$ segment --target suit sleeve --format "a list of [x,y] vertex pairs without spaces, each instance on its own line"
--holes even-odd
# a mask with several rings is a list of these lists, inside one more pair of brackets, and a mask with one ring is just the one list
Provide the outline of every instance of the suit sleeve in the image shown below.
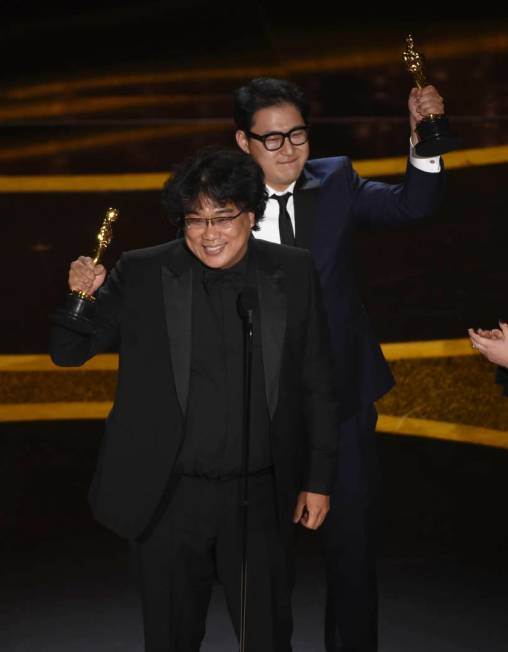
[[109,350],[118,341],[123,297],[125,263],[123,256],[109,274],[104,285],[96,292],[96,300],[93,305],[91,318],[92,324],[91,329],[71,319],[67,321],[61,317],[57,320],[53,318],[53,324],[50,336],[49,352],[54,364],[61,366],[80,366],[96,354]]
[[309,279],[309,317],[307,327],[303,368],[304,398],[304,411],[308,436],[308,446],[307,469],[303,490],[323,494],[330,494],[335,473],[338,444],[338,417],[337,394],[334,380],[335,372],[327,319],[322,299],[318,277],[310,257],[308,261]]
[[445,179],[443,162],[439,173],[425,172],[408,163],[404,180],[402,184],[389,184],[365,179],[360,177],[351,167],[353,199],[352,209],[355,221],[359,225],[374,227],[398,227],[407,225],[432,215],[439,207],[444,191],[444,183]]

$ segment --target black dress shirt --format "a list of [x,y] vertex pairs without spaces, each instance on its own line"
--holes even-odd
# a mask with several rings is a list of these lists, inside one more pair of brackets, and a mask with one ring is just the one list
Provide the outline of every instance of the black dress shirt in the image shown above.
[[[192,345],[190,389],[184,440],[175,467],[175,473],[227,479],[241,474],[241,450],[243,419],[243,370],[244,348],[243,323],[238,311],[237,303],[240,292],[248,286],[255,286],[255,262],[252,255],[247,254],[237,265],[225,270],[214,270],[206,267],[196,258],[193,264]],[[266,399],[259,327],[259,315],[254,315],[253,365],[250,431],[249,472],[256,472],[273,466],[270,444],[270,423]]]

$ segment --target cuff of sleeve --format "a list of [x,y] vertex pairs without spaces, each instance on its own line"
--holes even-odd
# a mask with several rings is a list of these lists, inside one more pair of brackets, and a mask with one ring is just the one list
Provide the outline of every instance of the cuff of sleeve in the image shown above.
[[329,495],[331,491],[335,477],[336,469],[336,455],[320,451],[312,451],[307,470],[307,475],[304,483],[303,490],[308,492]]
[[410,137],[410,145],[409,158],[410,162],[413,166],[421,171],[429,173],[439,173],[441,170],[441,160],[439,156],[429,158],[425,157],[421,157],[417,155],[414,147]]

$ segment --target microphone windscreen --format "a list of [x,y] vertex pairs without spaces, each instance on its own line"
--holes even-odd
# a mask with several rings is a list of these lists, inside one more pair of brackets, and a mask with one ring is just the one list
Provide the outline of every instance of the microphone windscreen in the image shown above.
[[248,288],[241,292],[238,297],[238,309],[240,316],[244,319],[251,320],[253,314],[256,310],[258,301],[256,289],[252,288]]

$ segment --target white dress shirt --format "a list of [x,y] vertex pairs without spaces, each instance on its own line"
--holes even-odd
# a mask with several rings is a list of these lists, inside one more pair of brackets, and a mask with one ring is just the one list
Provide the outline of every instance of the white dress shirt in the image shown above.
[[[275,199],[269,198],[266,207],[264,217],[259,223],[259,230],[253,232],[254,237],[276,243],[280,245],[279,220],[279,202]],[[441,169],[439,156],[427,158],[417,156],[411,141],[409,155],[410,163],[419,170],[430,173],[439,173]],[[288,192],[292,193],[288,200],[287,209],[291,219],[294,233],[296,234],[295,221],[294,198],[293,192],[296,182],[292,182],[284,191],[276,191],[266,184],[266,187],[269,197],[273,194],[278,195],[283,195]]]
[[260,230],[253,231],[253,235],[257,238],[280,244],[279,219],[279,215],[280,205],[276,199],[271,198],[271,195],[283,195],[288,192],[292,193],[287,202],[287,209],[290,216],[293,228],[293,232],[296,233],[295,224],[294,196],[293,193],[296,182],[292,182],[283,192],[276,191],[266,184],[266,189],[269,196],[266,206],[264,217],[259,224]]

